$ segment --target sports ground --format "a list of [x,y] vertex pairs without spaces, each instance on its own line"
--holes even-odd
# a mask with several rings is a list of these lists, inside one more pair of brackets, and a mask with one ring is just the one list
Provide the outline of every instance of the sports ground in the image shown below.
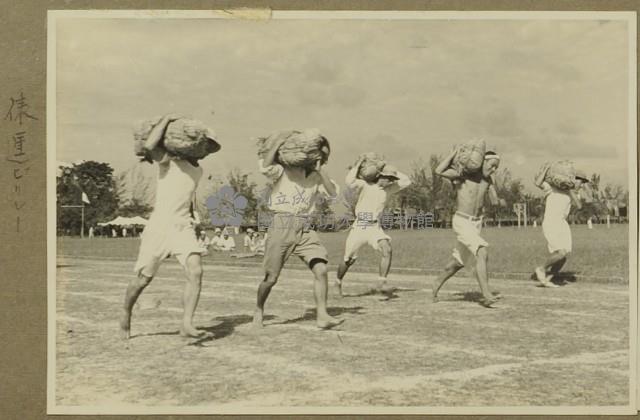
[[[118,321],[124,293],[137,252],[138,239],[59,239],[56,278],[56,404],[62,406],[133,404],[140,406],[214,406],[222,410],[256,407],[366,407],[591,406],[623,406],[629,403],[629,311],[628,225],[615,225],[610,228],[574,226],[574,252],[556,289],[542,288],[529,278],[534,264],[546,255],[541,229],[488,228],[484,235],[490,243],[490,285],[505,297],[493,310],[478,305],[478,286],[465,270],[444,286],[439,303],[431,303],[431,281],[450,255],[454,235],[450,230],[391,232],[394,249],[391,281],[398,289],[391,295],[374,294],[376,256],[370,249],[361,253],[359,261],[347,275],[343,299],[330,289],[329,313],[346,319],[338,328],[324,332],[315,329],[311,274],[297,261],[291,260],[267,303],[265,328],[257,331],[251,325],[257,283],[262,277],[259,258],[238,260],[219,254],[204,257],[203,291],[194,322],[211,333],[204,339],[185,339],[177,334],[181,315],[182,269],[173,259],[164,264],[134,311],[131,340],[125,343],[118,339]],[[335,266],[343,249],[346,232],[321,234],[330,254],[330,279],[335,278]]]

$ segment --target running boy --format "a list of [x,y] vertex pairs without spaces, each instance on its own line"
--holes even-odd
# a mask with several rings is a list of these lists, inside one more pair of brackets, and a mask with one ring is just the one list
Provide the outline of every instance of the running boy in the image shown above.
[[386,281],[390,269],[392,257],[391,239],[383,230],[380,225],[380,219],[385,207],[388,197],[409,186],[411,182],[408,176],[398,171],[390,165],[385,165],[376,182],[370,183],[356,177],[364,158],[361,157],[347,175],[345,181],[347,186],[359,192],[359,197],[355,207],[355,213],[356,219],[353,224],[346,240],[344,257],[338,268],[336,284],[341,297],[343,295],[342,282],[350,266],[356,262],[358,250],[367,243],[381,255],[379,266],[379,283],[378,288],[381,292],[385,292]]
[[536,267],[535,272],[536,278],[543,287],[559,287],[550,281],[566,263],[568,254],[572,252],[572,242],[571,231],[567,219],[570,212],[572,202],[579,210],[582,206],[581,200],[577,192],[584,182],[589,182],[585,175],[579,172],[575,175],[574,189],[566,191],[558,189],[552,186],[543,179],[545,170],[535,182],[545,193],[545,211],[542,225],[543,233],[548,245],[549,256],[543,265]]
[[487,248],[489,244],[480,236],[483,218],[481,214],[485,195],[488,191],[490,201],[492,205],[502,204],[498,198],[493,182],[493,175],[499,166],[500,158],[496,153],[490,151],[486,152],[481,170],[471,176],[463,176],[451,165],[456,153],[456,149],[438,165],[435,171],[437,175],[444,177],[452,181],[457,193],[457,210],[452,219],[452,225],[457,241],[450,262],[446,265],[444,273],[435,279],[432,290],[434,303],[438,301],[437,294],[444,283],[468,263],[474,264],[474,271],[482,293],[480,304],[486,307],[490,307],[500,298],[490,291],[488,283],[487,263],[488,257]]
[[[144,147],[152,161],[158,163],[158,176],[155,206],[152,214],[144,230],[135,269],[137,277],[131,279],[126,291],[123,316],[120,323],[121,337],[127,340],[130,336],[130,326],[133,306],[142,292],[150,283],[163,260],[173,254],[185,270],[186,280],[183,299],[184,311],[180,332],[182,336],[199,337],[205,332],[197,329],[191,324],[201,290],[202,270],[201,255],[203,248],[198,244],[190,213],[190,207],[199,181],[203,171],[195,159],[183,159],[169,154],[162,146],[161,142],[168,124],[180,118],[176,115],[166,115],[151,131]],[[210,141],[215,142],[211,137]]]
[[[268,232],[263,263],[265,271],[264,279],[259,285],[257,293],[257,304],[253,320],[255,326],[263,327],[264,306],[272,288],[277,282],[284,264],[291,255],[299,256],[314,274],[314,296],[317,309],[317,327],[324,329],[338,325],[343,321],[330,316],[327,312],[327,270],[328,254],[315,231],[309,229],[308,219],[314,211],[316,201],[323,195],[336,198],[339,188],[329,177],[323,167],[326,161],[318,160],[314,168],[284,167],[274,161],[278,149],[288,137],[281,132],[273,142],[271,147],[259,161],[259,170],[273,182],[270,202],[270,209],[275,213]],[[325,150],[327,157],[329,151]]]

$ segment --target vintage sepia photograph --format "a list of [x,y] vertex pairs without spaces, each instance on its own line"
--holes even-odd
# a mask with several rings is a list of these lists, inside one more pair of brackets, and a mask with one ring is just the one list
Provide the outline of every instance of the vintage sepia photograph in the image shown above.
[[122,11],[48,11],[47,157],[48,161],[48,414],[636,414],[637,270],[636,12],[326,12]]

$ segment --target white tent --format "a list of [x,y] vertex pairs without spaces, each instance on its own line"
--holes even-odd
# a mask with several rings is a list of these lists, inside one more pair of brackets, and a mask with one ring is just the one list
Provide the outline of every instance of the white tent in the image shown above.
[[130,219],[130,224],[135,225],[143,225],[143,226],[147,224],[147,220],[140,216],[136,216],[131,218]]
[[112,225],[125,225],[129,224],[128,219],[120,216],[119,216],[114,219],[110,221],[106,222],[99,223],[97,224],[101,226]]
[[146,225],[147,220],[139,216],[127,218],[129,217],[126,217],[119,216],[114,219],[110,221],[106,222],[98,223],[99,226],[116,225],[122,226],[139,225]]

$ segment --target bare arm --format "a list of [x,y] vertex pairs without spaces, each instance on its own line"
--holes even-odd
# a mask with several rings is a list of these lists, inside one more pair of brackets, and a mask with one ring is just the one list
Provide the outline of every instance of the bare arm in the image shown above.
[[548,171],[551,165],[550,163],[546,162],[537,174],[534,180],[534,183],[537,187],[542,188],[543,183],[545,183],[545,178]]
[[350,169],[346,176],[345,180],[345,184],[349,187],[356,187],[361,186],[364,181],[357,178],[358,172],[364,159],[360,157],[354,166],[354,167]]
[[457,149],[454,149],[441,163],[436,167],[435,171],[436,175],[452,180],[460,178],[461,176],[458,171],[450,167],[457,152]]
[[552,188],[550,184],[544,180],[539,187],[544,193],[545,196],[552,192]]
[[144,146],[144,150],[151,151],[159,144],[165,133],[167,126],[172,122],[178,119],[182,118],[182,116],[177,114],[167,114],[156,124],[149,134]]
[[281,145],[288,139],[284,136],[280,137],[265,154],[263,158],[263,165],[266,167],[270,166],[274,164],[276,155]]
[[396,183],[400,189],[403,189],[409,186],[412,182],[409,176],[401,172],[397,173],[399,179],[396,182]]
[[495,186],[492,184],[490,184],[488,190],[490,203],[494,206],[497,206],[501,204],[500,200],[497,193]]
[[169,157],[164,148],[158,147],[165,133],[167,126],[172,122],[183,117],[177,114],[167,114],[157,123],[151,131],[145,143],[144,148],[152,160],[161,163],[168,163]]
[[407,175],[398,171],[397,173],[398,179],[387,187],[386,190],[389,193],[396,193],[407,187],[411,185],[412,181]]
[[315,171],[319,174],[322,185],[330,197],[331,198],[336,198],[338,194],[337,186],[330,178],[322,166],[321,161],[317,161]]
[[274,182],[278,180],[282,175],[285,169],[281,165],[274,163],[270,165],[266,166],[261,158],[258,162],[258,168],[261,173]]
[[489,186],[488,188],[489,198],[491,205],[496,206],[500,205],[501,204],[501,200],[499,198],[497,191],[495,187],[495,179],[494,175],[491,175],[489,179]]
[[574,205],[577,209],[581,209],[582,207],[582,201],[577,191],[575,190],[571,190],[570,189],[569,194]]

